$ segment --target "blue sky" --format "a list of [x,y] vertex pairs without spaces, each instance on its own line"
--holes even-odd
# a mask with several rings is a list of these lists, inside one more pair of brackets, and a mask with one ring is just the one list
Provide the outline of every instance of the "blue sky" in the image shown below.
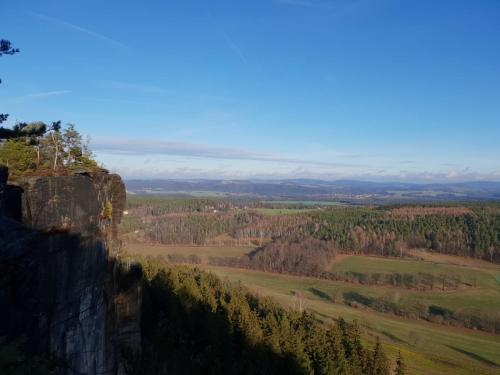
[[354,178],[371,180],[446,181],[483,179],[500,181],[500,2],[496,0],[405,1],[395,0],[321,0],[190,1],[0,0],[0,37],[9,39],[22,51],[18,55],[0,57],[0,110],[11,114],[10,121],[57,120],[75,123],[82,133],[92,136],[92,147],[103,165],[128,177],[185,178]]

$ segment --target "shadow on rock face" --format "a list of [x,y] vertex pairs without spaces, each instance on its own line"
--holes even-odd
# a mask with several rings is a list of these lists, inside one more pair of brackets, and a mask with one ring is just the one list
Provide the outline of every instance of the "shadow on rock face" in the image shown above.
[[[11,339],[24,338],[26,351],[31,355],[44,354],[56,357],[63,363],[74,369],[91,374],[88,370],[96,357],[101,367],[114,368],[114,357],[104,354],[113,352],[112,339],[103,335],[107,331],[112,331],[108,325],[108,302],[113,291],[113,285],[108,273],[110,262],[104,242],[99,239],[84,239],[76,234],[44,234],[23,226],[8,219],[0,219],[0,268],[2,276],[0,282],[0,305],[8,307],[0,309],[0,335]],[[8,227],[8,232],[2,229]]]
[[22,212],[22,202],[23,190],[21,187],[13,185],[7,185],[5,189],[5,215],[22,224],[23,217]]
[[[140,293],[130,293],[119,286],[115,271],[117,263],[110,249],[116,241],[116,226],[120,221],[125,201],[125,189],[119,176],[113,175],[94,176],[77,175],[60,177],[32,177],[16,181],[16,185],[6,185],[6,180],[1,184],[0,195],[0,317],[0,336],[11,342],[24,341],[23,347],[28,358],[41,355],[57,359],[58,373],[62,375],[80,373],[89,375],[122,373],[120,336],[123,324],[116,312],[115,300],[118,293],[126,297],[140,299]],[[99,221],[101,209],[107,201],[113,205],[113,217],[107,231],[103,231]],[[136,316],[129,316],[127,322],[127,329],[135,324]],[[137,290],[138,281],[136,276],[128,283]],[[125,301],[127,305],[140,305],[140,301]]]

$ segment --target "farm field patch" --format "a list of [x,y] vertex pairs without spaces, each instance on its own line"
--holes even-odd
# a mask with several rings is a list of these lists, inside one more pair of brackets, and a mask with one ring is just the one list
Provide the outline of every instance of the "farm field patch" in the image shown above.
[[347,306],[341,303],[334,303],[326,296],[335,295],[336,291],[343,290],[342,283],[312,278],[273,274],[255,271],[208,266],[207,269],[232,282],[240,282],[258,294],[271,296],[288,306],[297,307],[299,297],[305,307],[315,312],[325,320],[341,317],[351,321],[357,319],[365,329],[367,341],[373,341],[377,335],[383,341],[389,355],[394,358],[400,349],[405,358],[411,374],[471,374],[497,374],[500,369],[500,336],[461,328],[449,327],[424,321],[403,318],[366,309]]

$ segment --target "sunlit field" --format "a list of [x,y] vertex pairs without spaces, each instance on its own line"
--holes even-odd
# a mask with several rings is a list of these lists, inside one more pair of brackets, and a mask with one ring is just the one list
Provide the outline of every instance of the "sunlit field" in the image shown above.
[[145,256],[164,256],[169,254],[198,255],[202,261],[200,266],[232,282],[240,282],[258,294],[272,296],[286,306],[294,308],[304,307],[316,313],[324,321],[341,317],[351,321],[357,319],[365,329],[365,340],[372,344],[376,337],[380,337],[390,357],[394,360],[399,350],[403,353],[411,374],[468,374],[472,372],[479,374],[496,374],[500,369],[500,336],[494,334],[402,317],[376,311],[360,303],[348,303],[345,296],[353,295],[358,298],[375,299],[382,298],[394,301],[409,311],[418,304],[436,305],[447,309],[476,308],[493,313],[500,311],[500,286],[495,276],[500,275],[500,266],[480,262],[470,267],[454,264],[455,257],[427,257],[427,260],[385,258],[362,256],[339,256],[332,266],[332,272],[387,273],[399,272],[412,273],[426,272],[438,275],[443,273],[461,275],[462,279],[474,286],[454,291],[421,291],[389,286],[362,285],[345,282],[267,273],[251,270],[211,266],[207,264],[210,256],[221,257],[238,257],[252,250],[251,246],[197,246],[136,244],[124,245],[125,252]]
[[[461,328],[448,327],[423,321],[407,319],[362,308],[355,308],[327,300],[326,296],[334,295],[338,291],[350,289],[357,290],[361,289],[330,281],[266,273],[255,271],[217,267],[206,267],[216,274],[233,282],[240,282],[259,294],[272,296],[286,305],[297,308],[299,298],[304,299],[300,303],[318,314],[321,318],[326,320],[342,316],[348,320],[357,319],[366,329],[366,340],[372,343],[377,335],[381,338],[389,355],[394,358],[399,350],[404,354],[411,374],[469,374],[473,372],[477,374],[497,374],[500,369],[500,336]],[[381,287],[380,293],[391,292]],[[435,299],[439,301],[441,297],[436,295]],[[326,293],[321,295],[318,290]]]

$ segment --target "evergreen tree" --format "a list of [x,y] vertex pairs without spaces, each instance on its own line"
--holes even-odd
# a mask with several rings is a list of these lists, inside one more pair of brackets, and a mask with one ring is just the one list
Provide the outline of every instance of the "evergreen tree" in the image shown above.
[[[79,170],[92,171],[97,169],[98,165],[93,159],[88,143],[83,141],[81,135],[76,129],[74,125],[70,124],[63,128],[60,121],[53,122],[49,128],[45,123],[39,121],[28,123],[18,123],[11,129],[0,128],[0,139],[3,133],[5,141],[0,144],[0,162],[9,165],[11,178],[33,174],[49,175],[54,174],[63,174],[73,170]],[[1,131],[8,130],[7,134]]]
[[370,366],[370,374],[375,375],[390,375],[388,359],[383,351],[379,338],[377,337],[376,345],[373,351]]
[[[145,279],[143,293],[142,327],[144,344],[142,361],[136,365],[135,373],[204,374],[281,374],[354,375],[368,374],[352,364],[353,358],[347,357],[343,341],[343,335],[357,334],[358,328],[351,330],[350,325],[344,322],[326,330],[311,313],[285,309],[271,299],[256,297],[240,285],[229,284],[206,272],[183,266],[158,265],[158,261],[148,261],[144,263]],[[345,337],[351,345],[360,345],[360,337]],[[360,347],[356,351],[362,353],[372,353]],[[380,371],[375,374],[385,374],[378,363]]]
[[0,146],[0,163],[2,163],[9,167],[10,177],[22,176],[31,173],[35,170],[34,160],[34,156],[32,148],[22,140],[16,139],[18,140],[9,140]]
[[337,324],[331,327],[327,332],[327,342],[329,346],[329,354],[333,357],[331,362],[333,367],[329,373],[336,374],[345,374],[349,373],[349,363],[347,362],[344,348],[342,345],[342,332]]
[[399,352],[398,357],[396,361],[396,364],[395,375],[405,375],[406,373],[406,366],[403,360],[403,358],[401,354],[401,352]]
[[68,165],[75,164],[82,155],[82,137],[80,133],[76,130],[74,124],[68,124],[68,126],[63,130],[62,135],[62,142],[65,149],[65,160]]
[[47,127],[45,123],[38,121],[40,122],[34,122],[26,125],[24,131],[28,139],[28,143],[32,146],[35,151],[36,155],[36,168],[39,169],[41,162],[41,141],[47,130]]

